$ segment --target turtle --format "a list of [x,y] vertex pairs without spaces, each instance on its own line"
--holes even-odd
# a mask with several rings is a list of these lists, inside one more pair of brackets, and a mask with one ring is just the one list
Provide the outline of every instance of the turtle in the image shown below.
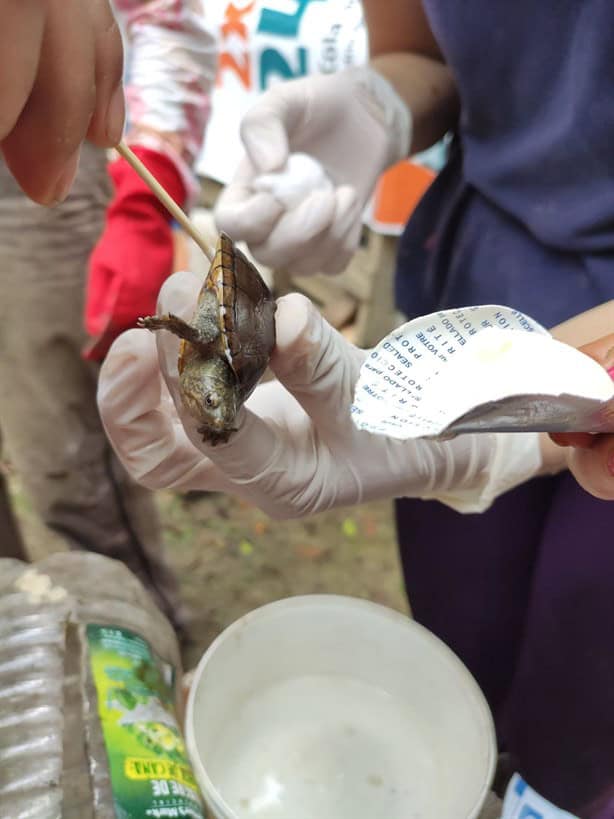
[[275,319],[276,301],[254,264],[244,255],[227,234],[221,232],[217,242],[214,258],[199,294],[196,309],[190,323],[173,314],[140,318],[137,326],[153,331],[168,330],[181,338],[178,364],[180,393],[185,409],[200,423],[197,429],[204,442],[213,445],[226,442],[236,429],[234,425],[239,409],[252,392],[266,370],[275,342]]

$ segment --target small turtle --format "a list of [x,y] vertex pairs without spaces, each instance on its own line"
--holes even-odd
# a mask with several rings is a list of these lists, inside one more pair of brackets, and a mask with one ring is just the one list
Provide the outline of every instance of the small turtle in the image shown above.
[[234,428],[236,413],[253,390],[265,371],[275,342],[275,300],[257,270],[226,234],[222,233],[218,240],[215,256],[198,298],[197,308],[190,323],[172,314],[140,318],[138,326],[154,331],[165,328],[182,339],[178,363],[180,391],[184,405],[190,414],[200,422],[198,430],[204,441],[213,445],[227,441]]

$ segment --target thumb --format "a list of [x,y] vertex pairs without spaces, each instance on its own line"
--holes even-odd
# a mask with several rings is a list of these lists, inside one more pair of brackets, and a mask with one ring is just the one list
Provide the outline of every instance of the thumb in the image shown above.
[[255,192],[253,186],[255,174],[252,164],[246,156],[240,162],[232,180],[222,191],[215,205],[214,216],[217,229],[224,232],[238,240],[246,241],[249,245],[262,243],[267,239],[284,210],[283,205],[269,192]]
[[579,348],[581,351],[599,363],[609,371],[614,364],[614,333],[611,333]]
[[[609,334],[579,348],[579,350],[603,366],[614,380],[614,334]],[[557,444],[561,446],[569,446],[590,449],[593,445],[595,440],[594,435],[587,433],[550,433],[550,438]]]
[[280,170],[285,167],[290,153],[289,138],[304,110],[304,102],[305,96],[301,89],[301,81],[281,83],[263,95],[259,101],[245,114],[240,127],[241,138],[249,159],[253,165],[257,175]]
[[568,451],[568,465],[579,485],[595,497],[605,500],[614,500],[614,476],[611,465],[614,461],[614,446],[611,435],[601,435],[593,437],[590,447],[574,448]]

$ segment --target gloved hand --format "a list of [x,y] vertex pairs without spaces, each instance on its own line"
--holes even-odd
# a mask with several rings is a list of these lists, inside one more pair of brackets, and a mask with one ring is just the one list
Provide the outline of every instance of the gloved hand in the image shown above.
[[[566,454],[569,468],[580,485],[587,491],[597,497],[606,500],[614,500],[614,434],[593,435],[582,433],[559,433],[550,435],[557,444],[569,447]],[[614,333],[580,348],[585,353],[603,365],[614,379]]]
[[[226,232],[235,240],[245,240],[257,261],[272,267],[290,267],[293,273],[306,274],[318,272],[337,273],[343,270],[359,243],[363,212],[379,176],[387,167],[408,156],[411,144],[412,122],[410,112],[389,82],[370,67],[359,67],[328,75],[317,75],[277,84],[263,95],[243,119],[240,132],[246,153],[232,181],[219,198],[215,213],[218,228]],[[309,155],[323,166],[325,174],[315,174],[307,168],[305,180],[297,179],[297,187],[306,182],[313,186],[298,205],[275,195],[274,174],[280,174],[280,190],[287,187],[285,174],[290,156],[298,152]],[[298,175],[304,169],[298,166],[288,171]],[[266,175],[266,186],[259,185],[261,175]]]
[[[100,373],[98,399],[104,427],[121,461],[134,479],[150,488],[227,491],[252,502],[273,517],[291,518],[379,498],[399,496],[436,497],[463,511],[481,511],[496,495],[535,474],[542,463],[537,434],[463,436],[448,442],[398,441],[356,430],[350,416],[354,387],[366,352],[353,346],[332,328],[306,298],[295,294],[279,299],[276,317],[277,341],[270,365],[279,380],[259,386],[238,416],[238,430],[226,443],[212,447],[204,443],[196,430],[197,422],[185,412],[178,391],[177,358],[179,340],[169,333],[132,330],[115,341]],[[157,312],[191,316],[201,282],[191,273],[177,273],[162,287]]]
[[[155,312],[156,299],[161,286],[172,272],[174,249],[170,214],[124,159],[120,158],[110,165],[109,171],[116,192],[107,212],[105,228],[90,258],[85,305],[85,325],[91,339],[84,352],[84,358],[99,361],[104,358],[113,340],[123,331],[135,325],[138,318]],[[185,203],[187,192],[179,171],[167,155],[136,145],[134,151],[177,203],[181,206]]]

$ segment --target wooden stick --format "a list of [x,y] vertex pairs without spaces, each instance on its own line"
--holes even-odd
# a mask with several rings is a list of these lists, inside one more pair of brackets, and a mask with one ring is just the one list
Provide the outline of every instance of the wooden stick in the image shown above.
[[131,166],[139,176],[148,186],[175,219],[195,242],[209,260],[214,261],[215,249],[211,247],[195,227],[187,216],[129,147],[123,140],[116,146],[116,150]]

